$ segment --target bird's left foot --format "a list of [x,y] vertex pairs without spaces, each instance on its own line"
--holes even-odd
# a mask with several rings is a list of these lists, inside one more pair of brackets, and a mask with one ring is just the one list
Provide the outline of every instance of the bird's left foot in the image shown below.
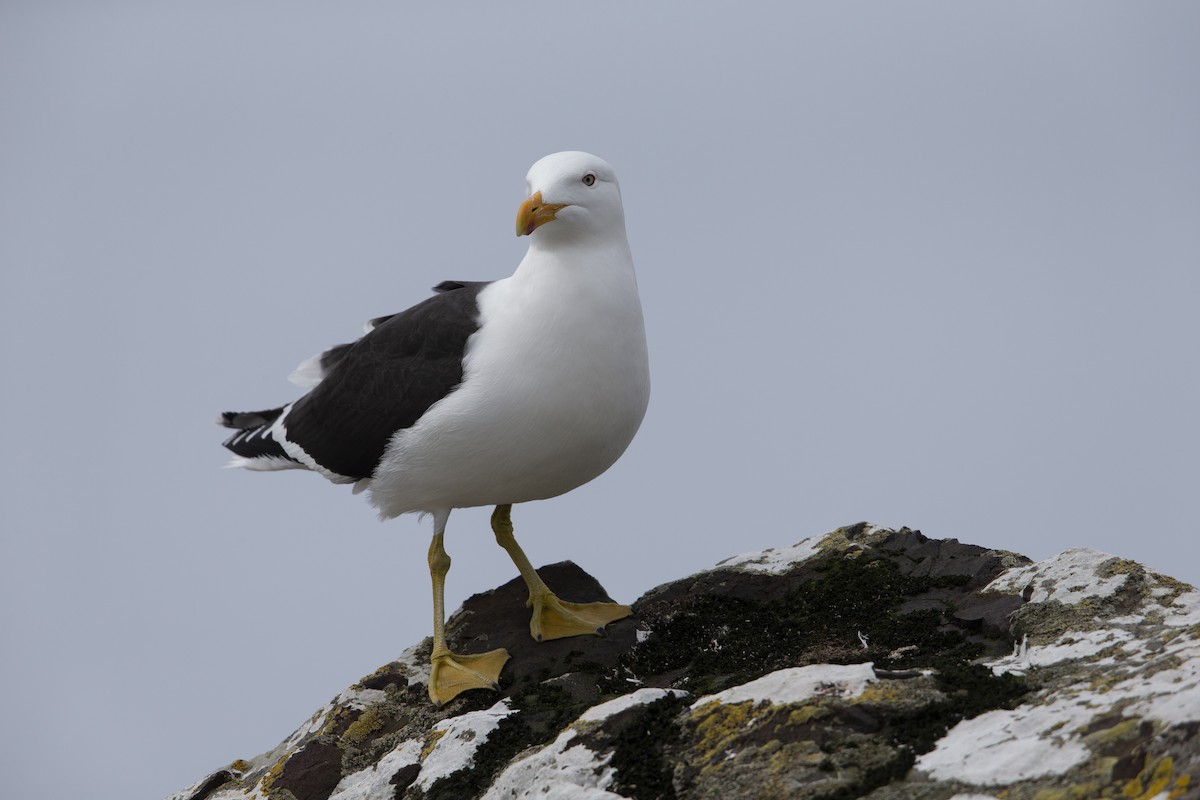
[[590,603],[576,603],[560,600],[554,593],[547,592],[529,599],[533,609],[530,625],[530,633],[537,642],[585,634],[604,635],[605,626],[614,621],[630,616],[632,612],[629,606],[613,603],[598,602]]
[[505,649],[499,649],[480,654],[459,654],[442,649],[431,656],[431,673],[428,686],[428,694],[436,706],[440,707],[464,691],[472,689],[498,689],[498,681],[501,670],[510,657]]

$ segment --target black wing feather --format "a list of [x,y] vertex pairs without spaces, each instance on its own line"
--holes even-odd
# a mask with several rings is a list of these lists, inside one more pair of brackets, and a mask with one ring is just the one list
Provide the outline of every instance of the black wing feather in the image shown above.
[[[442,293],[470,287],[486,285],[486,282],[469,282],[446,280],[431,288],[435,293]],[[336,351],[342,351],[332,356],[332,360],[336,362],[344,353],[343,348],[350,348],[352,344],[338,345],[322,355],[321,365],[323,368],[330,366],[326,361],[325,356]],[[392,314],[370,319],[367,323],[368,330],[376,328],[399,314]]]
[[295,403],[285,421],[287,436],[326,469],[349,478],[371,477],[394,433],[414,424],[431,406],[454,390],[463,380],[462,359],[468,338],[478,329],[477,296],[487,282],[446,282],[435,287],[436,295],[399,314],[381,319],[376,327],[355,343],[331,349],[330,371],[318,386]]
[[319,364],[322,375],[329,375],[349,352],[353,348],[355,343],[347,343],[334,346],[321,353],[319,357]]
[[264,435],[264,430],[276,420],[285,408],[281,407],[275,409],[252,412],[224,412],[218,422],[227,427],[239,430],[222,444],[232,452],[241,457],[250,459],[261,458],[279,458],[298,463],[282,447],[273,437]]

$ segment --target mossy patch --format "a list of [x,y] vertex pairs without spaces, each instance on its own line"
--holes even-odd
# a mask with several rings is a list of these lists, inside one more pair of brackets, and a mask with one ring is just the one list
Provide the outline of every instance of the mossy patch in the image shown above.
[[688,700],[673,696],[666,696],[641,708],[635,721],[618,732],[611,742],[612,752],[610,763],[616,772],[612,790],[621,795],[639,800],[673,800],[676,796],[673,784],[674,759],[670,755],[670,751],[679,741],[682,734],[677,720]]
[[[815,577],[778,599],[759,601],[745,597],[710,594],[687,600],[663,619],[645,619],[655,634],[622,657],[619,668],[601,688],[614,693],[626,692],[625,675],[643,677],[677,673],[688,677],[682,687],[701,695],[745,682],[785,667],[814,663],[854,663],[870,660],[887,669],[965,662],[982,654],[983,646],[946,621],[950,606],[936,597],[967,582],[964,576],[921,577],[903,574],[895,562],[866,550],[857,559],[833,558],[824,563]],[[924,596],[935,607],[903,614],[900,609],[907,602]]]
[[893,778],[901,778],[919,755],[928,751],[957,723],[991,710],[1013,708],[1030,689],[1023,679],[1012,674],[994,675],[990,669],[981,665],[968,663],[943,663],[932,676],[943,698],[917,708],[899,708],[890,710],[884,718],[884,735],[905,753]]

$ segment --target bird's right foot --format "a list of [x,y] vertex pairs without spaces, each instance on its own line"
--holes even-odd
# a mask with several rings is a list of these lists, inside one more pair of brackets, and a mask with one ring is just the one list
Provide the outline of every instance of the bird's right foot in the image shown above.
[[605,635],[604,629],[607,624],[630,616],[632,611],[629,606],[608,602],[576,603],[561,600],[548,589],[530,597],[528,603],[533,609],[530,625],[531,636],[538,642],[580,635]]
[[431,657],[431,672],[428,687],[429,698],[439,707],[463,692],[471,689],[498,689],[498,679],[501,671],[510,656],[504,648],[480,654],[457,654],[447,650]]

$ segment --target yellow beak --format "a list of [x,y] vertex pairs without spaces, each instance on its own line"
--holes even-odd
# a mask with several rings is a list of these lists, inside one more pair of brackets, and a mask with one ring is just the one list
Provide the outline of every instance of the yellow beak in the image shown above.
[[563,204],[543,203],[541,191],[535,193],[521,204],[516,221],[516,236],[529,235],[538,227],[555,219],[555,214],[569,204]]

